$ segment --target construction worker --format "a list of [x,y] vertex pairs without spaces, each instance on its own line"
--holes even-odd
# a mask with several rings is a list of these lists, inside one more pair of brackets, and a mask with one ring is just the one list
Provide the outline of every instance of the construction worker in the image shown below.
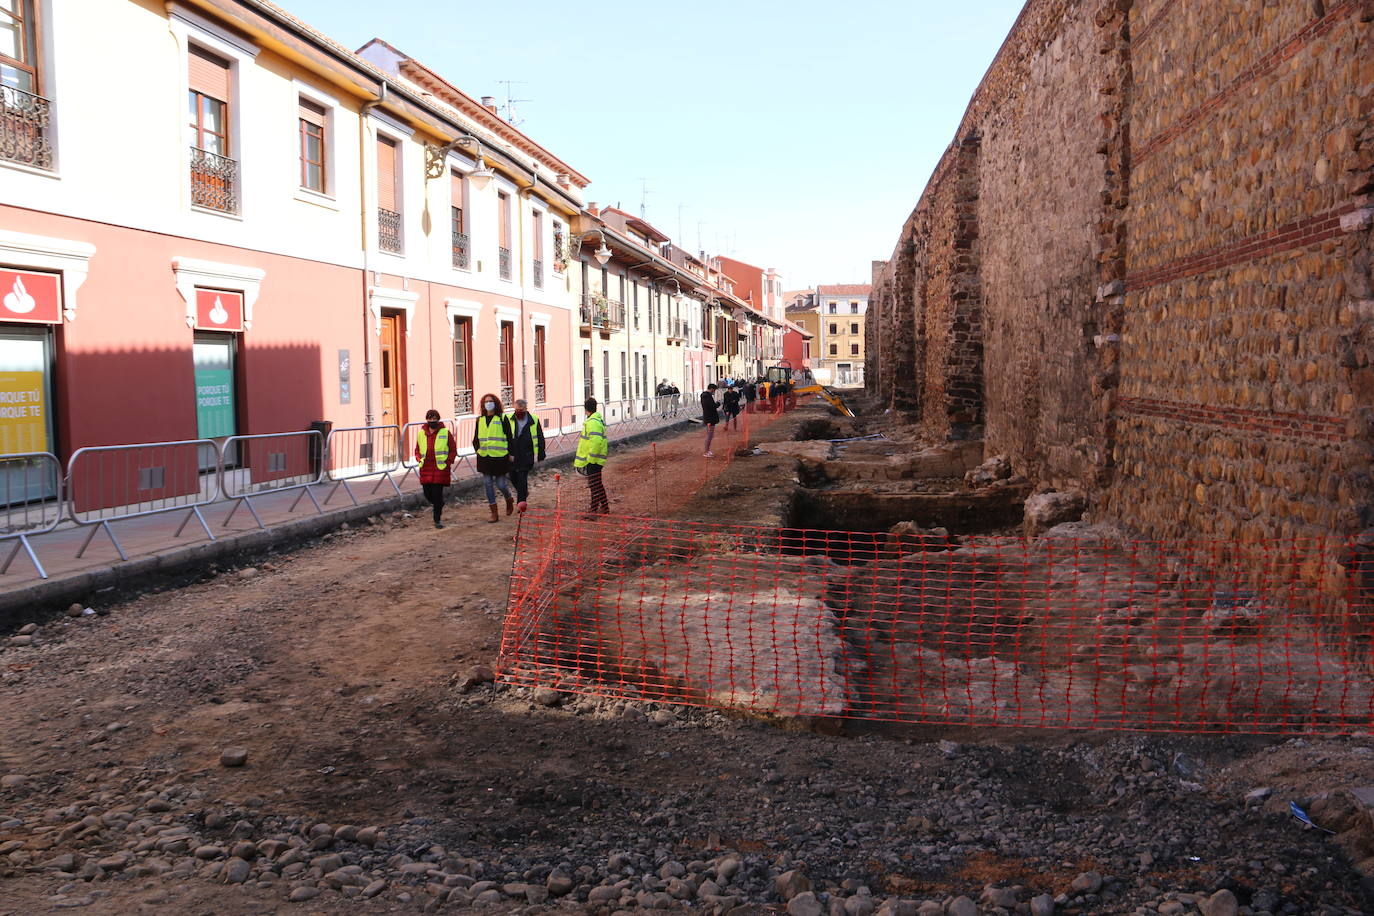
[[512,464],[512,433],[509,419],[504,416],[500,400],[495,394],[487,393],[480,400],[482,411],[476,421],[473,447],[477,456],[477,471],[482,474],[490,512],[489,522],[498,522],[500,518],[496,502],[496,489],[504,495],[507,516],[514,512],[514,501],[509,489],[506,476],[510,471]]
[[587,415],[580,435],[573,465],[575,472],[586,476],[591,500],[590,510],[594,513],[609,514],[609,501],[602,479],[602,472],[608,456],[608,442],[604,420],[599,413],[597,399],[588,397],[583,405]]
[[426,424],[417,432],[414,456],[419,468],[419,475],[425,499],[432,507],[434,528],[439,529],[444,527],[441,520],[445,488],[451,484],[451,467],[456,456],[456,444],[447,426],[442,423],[439,412],[433,408],[426,412]]
[[528,409],[525,399],[517,399],[514,403],[514,411],[510,418],[512,427],[513,463],[510,472],[510,478],[515,488],[518,512],[524,513],[528,507],[528,478],[536,462],[546,460],[545,441],[540,422]]

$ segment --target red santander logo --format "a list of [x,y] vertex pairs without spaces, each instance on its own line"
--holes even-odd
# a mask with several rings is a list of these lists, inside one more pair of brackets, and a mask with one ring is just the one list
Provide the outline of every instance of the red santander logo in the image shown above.
[[60,323],[61,319],[61,307],[60,276],[56,274],[12,271],[0,269],[0,322]]

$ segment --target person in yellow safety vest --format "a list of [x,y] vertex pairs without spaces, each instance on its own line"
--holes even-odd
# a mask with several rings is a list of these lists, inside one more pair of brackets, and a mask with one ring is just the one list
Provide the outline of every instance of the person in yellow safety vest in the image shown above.
[[512,432],[509,420],[504,414],[501,402],[495,394],[487,393],[480,398],[481,412],[476,421],[473,447],[477,456],[477,470],[482,475],[490,513],[489,522],[498,522],[500,518],[496,501],[496,489],[500,490],[505,499],[506,515],[514,513],[514,501],[510,492],[506,476],[512,467]]
[[528,409],[525,399],[517,399],[514,403],[514,410],[510,418],[512,428],[513,462],[509,478],[515,487],[518,512],[524,513],[528,509],[529,476],[537,461],[544,461],[546,457],[545,442],[540,421]]
[[608,455],[608,444],[605,422],[597,410],[598,404],[595,398],[588,398],[583,405],[587,415],[579,439],[573,465],[575,471],[586,476],[591,499],[591,512],[602,514],[609,514],[609,502],[602,478],[602,474]]
[[440,529],[444,527],[441,520],[445,488],[451,484],[451,468],[456,455],[456,444],[447,426],[442,423],[439,412],[433,408],[426,412],[426,424],[417,432],[414,456],[419,468],[419,475],[425,499],[432,507],[434,528]]

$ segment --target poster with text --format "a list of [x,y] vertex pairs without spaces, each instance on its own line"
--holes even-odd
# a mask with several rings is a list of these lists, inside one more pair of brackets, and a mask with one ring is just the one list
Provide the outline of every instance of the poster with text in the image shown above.
[[44,373],[40,371],[0,371],[0,453],[8,454],[45,451],[49,450],[48,431],[48,409]]

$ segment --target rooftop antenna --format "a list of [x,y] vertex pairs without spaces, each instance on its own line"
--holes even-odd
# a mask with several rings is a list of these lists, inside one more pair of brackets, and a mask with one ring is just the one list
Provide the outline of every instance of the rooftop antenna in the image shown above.
[[647,196],[651,193],[648,189],[648,178],[639,178],[642,188],[640,210],[640,217],[642,220],[646,219],[647,200]]
[[524,85],[526,81],[498,80],[498,84],[505,86],[505,104],[500,107],[504,113],[503,117],[511,126],[517,127],[525,121],[517,116],[515,105],[519,103],[534,101],[530,99],[512,98],[512,85]]
[[680,203],[679,202],[678,209],[677,239],[680,243],[683,239],[682,214],[685,205]]

